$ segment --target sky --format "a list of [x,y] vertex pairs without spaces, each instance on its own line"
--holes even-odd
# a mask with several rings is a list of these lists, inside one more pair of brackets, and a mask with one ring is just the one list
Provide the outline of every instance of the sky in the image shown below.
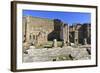
[[46,11],[32,10],[23,10],[23,16],[30,16],[43,18],[54,19],[59,19],[65,23],[69,23],[67,24],[71,25],[75,23],[82,23],[80,24],[87,23],[91,23],[91,13],[75,12],[68,12],[54,11]]

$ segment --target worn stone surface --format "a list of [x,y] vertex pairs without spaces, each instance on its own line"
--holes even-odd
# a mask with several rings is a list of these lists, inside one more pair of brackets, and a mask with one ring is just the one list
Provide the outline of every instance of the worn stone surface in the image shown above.
[[26,50],[28,53],[29,54],[22,53],[24,54],[23,57],[23,62],[36,62],[51,61],[55,61],[70,60],[84,60],[91,59],[91,57],[88,53],[86,49],[87,48],[74,48],[70,46],[62,48],[59,47],[55,48],[48,48],[50,49],[46,48],[41,48],[39,49],[33,48]]
[[[23,16],[23,34],[22,32],[23,40],[23,62],[30,62],[47,61],[54,61],[71,60],[77,60],[90,59],[91,57],[91,25],[90,23],[82,24],[77,24],[70,26],[66,23],[59,19],[52,19],[54,20],[42,18],[29,16],[25,16],[24,18]],[[48,44],[49,40],[51,42],[52,40],[53,44]],[[58,41],[61,42],[59,45]],[[55,39],[57,40],[54,40]]]

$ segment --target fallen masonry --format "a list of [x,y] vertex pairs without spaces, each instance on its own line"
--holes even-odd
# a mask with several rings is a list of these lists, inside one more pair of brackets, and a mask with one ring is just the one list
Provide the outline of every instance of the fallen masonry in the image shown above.
[[89,45],[87,46],[82,46],[76,47],[68,46],[64,47],[60,48],[62,47],[47,48],[42,48],[38,49],[40,48],[37,49],[33,47],[33,49],[31,45],[31,48],[25,51],[28,53],[24,53],[23,51],[23,62],[38,62],[53,61],[57,61],[72,60],[87,60],[91,59],[91,53],[90,55],[91,50],[90,52],[91,47]]

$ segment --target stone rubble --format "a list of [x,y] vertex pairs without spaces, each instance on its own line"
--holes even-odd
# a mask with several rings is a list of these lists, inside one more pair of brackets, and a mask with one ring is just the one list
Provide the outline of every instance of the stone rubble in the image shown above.
[[62,47],[51,48],[47,49],[49,48],[42,48],[38,49],[40,48],[37,49],[32,46],[31,47],[31,48],[27,50],[25,50],[29,53],[27,54],[23,53],[23,62],[37,62],[52,61],[58,61],[67,60],[68,56],[71,57],[71,60],[87,60],[91,59],[91,57],[87,50],[87,48],[79,48],[81,47],[76,48],[69,46],[61,48]]

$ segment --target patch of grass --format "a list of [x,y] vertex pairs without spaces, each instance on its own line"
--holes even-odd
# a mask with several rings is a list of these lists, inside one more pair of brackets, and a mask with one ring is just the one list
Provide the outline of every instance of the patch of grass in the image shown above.
[[[52,48],[53,41],[49,41],[43,46],[46,48]],[[62,46],[62,41],[57,41],[57,46],[60,47]]]
[[48,41],[47,43],[42,46],[45,48],[52,48],[53,41]]
[[60,55],[58,56],[53,57],[53,60],[58,61],[71,60],[75,59],[69,55]]
[[62,47],[62,41],[58,41],[57,43],[58,47]]
[[44,48],[44,46],[42,45],[40,45],[35,47],[38,49],[39,48]]
[[72,58],[68,55],[62,55],[58,56],[59,60],[72,60]]
[[[36,46],[36,48],[52,48],[53,42],[54,41],[49,41],[45,44],[41,44],[43,45]],[[58,47],[62,47],[62,41],[57,41],[57,45]]]

